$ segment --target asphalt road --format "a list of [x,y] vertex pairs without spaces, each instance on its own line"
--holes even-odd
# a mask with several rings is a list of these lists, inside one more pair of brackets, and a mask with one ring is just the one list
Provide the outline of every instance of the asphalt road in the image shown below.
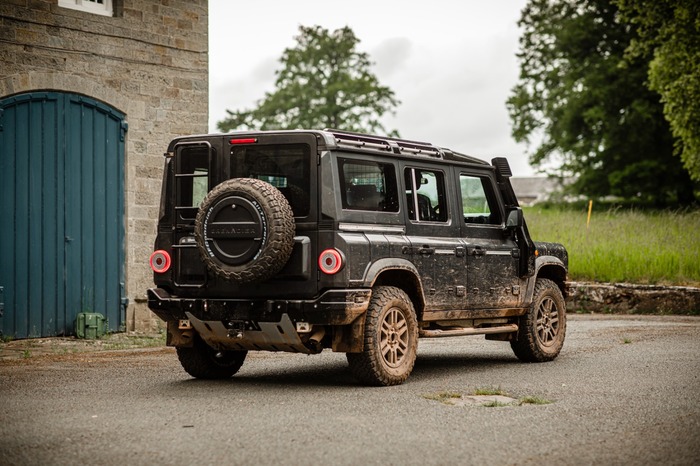
[[[506,343],[487,341],[480,337],[421,340],[416,368],[405,385],[386,388],[359,387],[347,372],[344,355],[327,352],[314,356],[273,353],[251,353],[239,373],[230,380],[217,382],[192,380],[181,370],[173,350],[164,348],[39,357],[24,360],[0,361],[0,465],[59,464],[253,464],[257,465],[370,464],[384,465],[517,464],[700,464],[700,317],[598,317],[571,315],[563,352],[553,363],[520,364]],[[484,388],[498,388],[513,398],[540,397],[551,404],[490,407],[465,405],[466,396]],[[449,398],[451,405],[434,399],[449,393],[463,398]]]

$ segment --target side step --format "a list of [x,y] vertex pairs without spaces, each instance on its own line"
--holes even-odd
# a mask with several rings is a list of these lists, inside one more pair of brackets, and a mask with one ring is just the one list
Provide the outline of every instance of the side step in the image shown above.
[[441,329],[430,330],[422,329],[419,330],[419,337],[426,338],[434,338],[473,335],[508,333],[517,332],[518,328],[518,324],[506,324],[508,325],[478,328],[458,328],[445,330]]

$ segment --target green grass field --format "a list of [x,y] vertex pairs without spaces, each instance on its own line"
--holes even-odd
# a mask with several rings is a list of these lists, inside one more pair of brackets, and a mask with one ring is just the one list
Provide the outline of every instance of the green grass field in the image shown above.
[[569,279],[575,281],[620,282],[643,284],[689,285],[700,286],[700,211],[676,212],[663,211],[657,212],[615,209],[597,211],[594,204],[590,222],[587,228],[587,210],[531,207],[525,209],[525,215],[531,235],[536,241],[549,241],[563,243],[569,252]]

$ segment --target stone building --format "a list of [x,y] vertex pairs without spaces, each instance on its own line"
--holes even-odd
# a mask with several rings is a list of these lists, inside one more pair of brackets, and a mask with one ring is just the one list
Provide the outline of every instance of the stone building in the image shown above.
[[208,0],[1,0],[0,7],[0,238],[0,328],[4,335],[21,338],[71,333],[78,312],[99,312],[108,317],[110,330],[149,329],[155,322],[145,303],[145,290],[153,281],[148,261],[156,231],[164,152],[170,139],[179,135],[206,132],[208,107]]

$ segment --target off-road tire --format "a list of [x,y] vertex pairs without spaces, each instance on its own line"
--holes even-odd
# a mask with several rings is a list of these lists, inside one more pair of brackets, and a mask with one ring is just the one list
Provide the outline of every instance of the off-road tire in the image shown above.
[[195,336],[193,347],[179,347],[176,349],[179,360],[182,366],[187,373],[193,377],[203,379],[224,379],[229,378],[235,374],[241,367],[247,355],[247,351],[219,351],[206,344],[199,336]]
[[397,385],[403,383],[411,373],[416,359],[418,336],[418,329],[414,306],[405,292],[398,288],[390,286],[377,286],[373,290],[365,321],[363,351],[359,353],[346,353],[351,373],[362,383],[377,386]]
[[550,361],[556,358],[560,352],[564,342],[566,330],[566,305],[560,288],[552,281],[548,279],[537,279],[535,286],[532,304],[525,315],[520,318],[517,339],[511,342],[511,346],[515,354],[522,362],[543,362]]
[[222,182],[207,194],[197,214],[195,222],[195,239],[203,261],[214,274],[224,279],[238,283],[249,283],[268,279],[280,271],[290,258],[294,244],[295,224],[292,210],[287,200],[281,192],[270,184],[260,180],[248,178],[237,178]]

